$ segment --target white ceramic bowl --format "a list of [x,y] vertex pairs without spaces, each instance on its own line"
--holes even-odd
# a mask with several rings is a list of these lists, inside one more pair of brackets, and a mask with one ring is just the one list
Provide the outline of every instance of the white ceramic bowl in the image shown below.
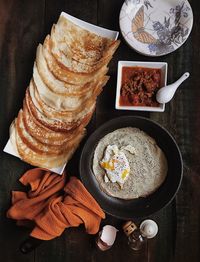
[[122,68],[126,66],[129,67],[139,67],[152,68],[161,69],[161,87],[166,86],[167,82],[167,67],[168,67],[167,63],[163,62],[149,62],[129,61],[119,61],[118,64],[117,83],[116,97],[115,104],[115,108],[119,110],[128,110],[143,111],[160,112],[164,112],[165,108],[165,104],[159,104],[159,106],[158,107],[140,106],[123,106],[119,105],[120,93],[122,77]]

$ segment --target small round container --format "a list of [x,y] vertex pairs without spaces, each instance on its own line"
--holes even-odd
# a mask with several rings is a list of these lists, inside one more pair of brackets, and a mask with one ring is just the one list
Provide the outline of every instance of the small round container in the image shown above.
[[140,227],[140,231],[143,237],[148,238],[148,239],[153,238],[157,235],[158,231],[158,227],[155,221],[148,219],[149,220],[145,220],[141,223]]
[[131,221],[127,221],[123,226],[123,230],[124,232],[128,238],[128,244],[131,249],[135,251],[140,251],[144,248],[145,242],[145,240],[141,234],[140,229]]

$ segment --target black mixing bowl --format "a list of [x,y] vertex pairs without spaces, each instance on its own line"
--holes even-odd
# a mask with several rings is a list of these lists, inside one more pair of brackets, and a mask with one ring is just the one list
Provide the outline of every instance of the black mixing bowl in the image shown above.
[[[100,126],[88,139],[83,149],[80,160],[80,175],[83,182],[88,191],[90,192],[105,212],[117,217],[124,219],[129,219],[145,217],[150,215],[169,204],[175,196],[181,184],[183,168],[183,163],[180,151],[175,140],[174,139],[167,130],[152,120],[146,118],[133,116],[125,116],[113,119]],[[123,200],[109,196],[102,191],[101,190],[98,183],[93,174],[92,169],[93,154],[99,140],[107,134],[122,127],[135,127],[140,129],[147,133],[150,136],[155,139],[158,145],[164,152],[168,162],[168,171],[166,179],[159,189],[152,194],[144,198],[140,198],[132,200]]]

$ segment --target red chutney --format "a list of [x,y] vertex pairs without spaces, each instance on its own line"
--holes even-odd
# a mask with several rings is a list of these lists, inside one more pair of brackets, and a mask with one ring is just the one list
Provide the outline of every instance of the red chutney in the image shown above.
[[155,107],[159,106],[159,104],[156,100],[156,93],[161,86],[161,71],[162,70],[158,69],[139,67],[123,67],[122,70],[122,80],[120,92],[120,97],[119,104],[122,106],[150,106]]

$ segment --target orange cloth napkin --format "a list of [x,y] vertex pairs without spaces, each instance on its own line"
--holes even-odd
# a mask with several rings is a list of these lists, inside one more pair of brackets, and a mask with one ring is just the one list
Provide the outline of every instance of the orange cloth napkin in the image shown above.
[[65,228],[78,226],[84,223],[87,233],[94,234],[98,232],[101,220],[105,215],[101,208],[79,180],[75,177],[71,177],[69,182],[66,185],[66,178],[65,173],[61,176],[44,169],[36,168],[26,172],[20,179],[20,182],[26,186],[30,185],[31,189],[28,193],[16,191],[12,191],[12,205],[7,213],[7,217],[17,220],[17,225],[28,225],[31,221],[34,226],[30,236],[44,240],[49,240],[61,235]]

